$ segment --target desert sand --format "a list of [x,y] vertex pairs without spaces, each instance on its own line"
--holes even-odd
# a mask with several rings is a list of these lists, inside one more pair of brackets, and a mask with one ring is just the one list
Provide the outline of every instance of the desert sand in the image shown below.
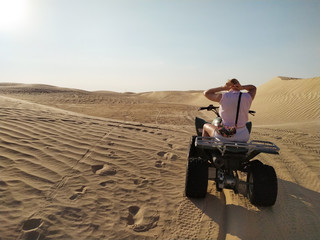
[[278,178],[278,197],[274,206],[266,208],[253,206],[242,191],[237,196],[231,190],[216,191],[214,183],[209,180],[208,193],[205,199],[190,199],[184,196],[184,186],[189,140],[195,133],[193,119],[197,116],[210,120],[215,116],[208,112],[197,112],[198,107],[210,104],[203,96],[201,91],[132,93],[92,92],[37,84],[33,85],[0,83],[0,152],[0,200],[0,239],[220,239],[320,239],[320,78],[302,79],[277,77],[258,87],[252,109],[257,111],[256,116],[250,118],[254,124],[251,139],[271,141],[280,147],[280,155],[261,154],[256,158],[274,167]]

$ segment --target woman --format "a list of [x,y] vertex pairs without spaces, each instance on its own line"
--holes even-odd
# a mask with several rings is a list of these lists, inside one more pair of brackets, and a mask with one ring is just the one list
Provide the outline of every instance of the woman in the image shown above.
[[[248,119],[248,112],[250,108],[252,102],[256,94],[256,87],[252,85],[244,85],[243,87],[237,79],[230,79],[223,87],[213,88],[208,90],[204,92],[205,97],[206,97],[210,100],[220,103],[219,113],[222,119],[222,124],[228,127],[236,127],[236,134],[231,137],[224,137],[217,132],[217,126],[209,123],[204,124],[203,128],[203,132],[202,136],[207,137],[215,137],[223,141],[237,141],[246,142],[250,139],[250,134],[246,126]],[[235,126],[239,96],[241,90],[247,90],[241,94],[241,100],[240,104],[238,117],[237,126]],[[222,91],[228,91],[225,93],[218,93]]]

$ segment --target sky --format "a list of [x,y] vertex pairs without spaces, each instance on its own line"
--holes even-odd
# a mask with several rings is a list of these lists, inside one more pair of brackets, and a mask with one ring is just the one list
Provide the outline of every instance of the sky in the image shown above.
[[104,90],[120,92],[139,92],[177,90],[181,91],[192,90],[202,90],[223,85],[229,78],[236,78],[243,84],[252,84],[259,86],[277,76],[304,78],[320,76],[320,0],[132,0],[0,0],[0,82],[37,83],[88,90]]

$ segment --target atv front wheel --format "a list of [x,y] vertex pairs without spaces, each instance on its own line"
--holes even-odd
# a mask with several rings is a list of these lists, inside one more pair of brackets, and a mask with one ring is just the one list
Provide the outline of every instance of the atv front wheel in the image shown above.
[[208,162],[202,158],[198,157],[199,158],[188,158],[188,163],[186,173],[185,189],[185,193],[187,197],[199,198],[203,198],[206,196],[208,183]]
[[277,197],[277,188],[278,190],[277,181],[277,177],[275,171],[273,167],[268,165],[265,165],[259,162],[255,162],[258,164],[252,164],[249,169],[247,177],[247,191],[248,197],[251,203],[258,206],[270,206],[274,205]]

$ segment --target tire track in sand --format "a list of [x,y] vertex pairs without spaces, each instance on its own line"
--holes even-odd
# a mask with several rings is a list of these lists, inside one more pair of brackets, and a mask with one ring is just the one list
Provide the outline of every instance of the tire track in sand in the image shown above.
[[174,239],[215,239],[220,240],[225,239],[224,221],[225,209],[225,202],[224,195],[216,191],[214,183],[215,182],[209,181],[208,190],[207,196],[203,199],[183,198],[180,203],[174,220],[173,226],[175,226],[171,231]]

